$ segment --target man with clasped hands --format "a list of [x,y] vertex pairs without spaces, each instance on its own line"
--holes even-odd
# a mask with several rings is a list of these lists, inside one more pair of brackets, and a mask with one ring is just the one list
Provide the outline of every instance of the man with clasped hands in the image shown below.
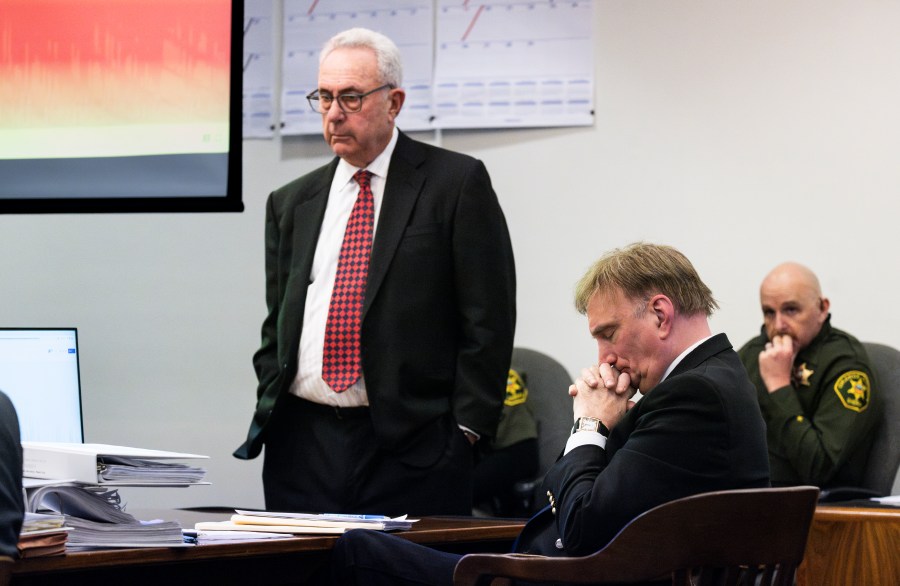
[[[588,317],[589,330],[598,347],[598,364],[584,370],[568,391],[573,403],[574,429],[562,456],[546,475],[543,486],[549,505],[529,521],[514,546],[516,552],[552,556],[585,556],[602,548],[632,519],[657,505],[683,497],[710,491],[768,487],[769,481],[764,426],[753,387],[725,334],[711,335],[708,320],[717,303],[687,258],[672,247],[639,243],[609,252],[593,265],[576,287],[576,308]],[[458,555],[435,551],[385,533],[353,530],[336,543],[333,562],[334,583],[344,585],[450,585]],[[636,404],[630,403],[637,389],[644,395]],[[560,400],[565,400],[566,389],[560,389]]]

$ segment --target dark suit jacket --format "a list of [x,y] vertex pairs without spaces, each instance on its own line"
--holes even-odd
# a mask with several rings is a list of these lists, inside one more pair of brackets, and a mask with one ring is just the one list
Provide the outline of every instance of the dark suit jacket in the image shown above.
[[[513,256],[506,223],[484,165],[471,157],[420,143],[400,133],[391,161],[370,262],[361,335],[362,364],[377,440],[387,449],[407,452],[408,462],[425,466],[440,456],[437,446],[447,446],[448,420],[490,437],[494,433],[502,406],[513,341],[515,318],[515,276]],[[272,193],[267,204],[266,239],[267,315],[262,328],[262,345],[253,358],[259,382],[257,407],[246,441],[234,454],[241,459],[259,455],[268,419],[296,375],[298,348],[310,271],[331,184],[338,158]]]
[[18,557],[17,543],[24,514],[24,501],[22,493],[22,472],[23,466],[19,424],[16,411],[11,401],[4,393],[0,391],[0,557]]
[[[548,507],[527,524],[517,543],[516,551],[552,556],[582,556],[600,550],[633,518],[662,503],[701,492],[769,486],[769,480],[765,428],[752,384],[726,336],[721,333],[703,343],[681,361],[671,374],[638,402],[612,430],[605,449],[594,446],[580,446],[561,458],[546,475],[543,488],[554,496],[556,514]],[[555,546],[559,538],[565,549]]]

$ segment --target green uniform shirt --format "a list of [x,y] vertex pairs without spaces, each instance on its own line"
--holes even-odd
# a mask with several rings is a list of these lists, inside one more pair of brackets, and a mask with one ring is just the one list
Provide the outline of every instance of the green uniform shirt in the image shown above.
[[829,315],[820,332],[796,357],[791,385],[768,394],[759,372],[759,355],[769,340],[763,327],[761,335],[749,341],[738,353],[757,391],[762,412],[766,422],[772,486],[809,484],[824,488],[860,486],[875,428],[881,417],[881,399],[865,349],[856,338],[831,326]]

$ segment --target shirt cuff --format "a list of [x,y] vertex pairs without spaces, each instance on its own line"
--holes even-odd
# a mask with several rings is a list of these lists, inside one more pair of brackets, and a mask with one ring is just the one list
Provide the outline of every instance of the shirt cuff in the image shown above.
[[572,434],[567,441],[564,453],[565,455],[575,448],[584,445],[595,445],[604,450],[608,439],[598,432],[590,431],[579,431]]
[[481,439],[481,435],[476,432],[465,426],[461,425],[458,424],[459,429],[463,431],[471,434],[475,436],[477,441]]

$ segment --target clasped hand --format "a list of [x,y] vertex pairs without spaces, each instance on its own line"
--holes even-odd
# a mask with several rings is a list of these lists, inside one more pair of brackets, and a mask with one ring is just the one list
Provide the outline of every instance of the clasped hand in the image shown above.
[[582,370],[581,376],[569,388],[569,393],[573,398],[573,409],[575,419],[582,417],[593,417],[601,420],[605,426],[611,430],[634,404],[632,398],[637,391],[632,387],[629,373],[619,371],[612,365],[608,363],[602,363]]

